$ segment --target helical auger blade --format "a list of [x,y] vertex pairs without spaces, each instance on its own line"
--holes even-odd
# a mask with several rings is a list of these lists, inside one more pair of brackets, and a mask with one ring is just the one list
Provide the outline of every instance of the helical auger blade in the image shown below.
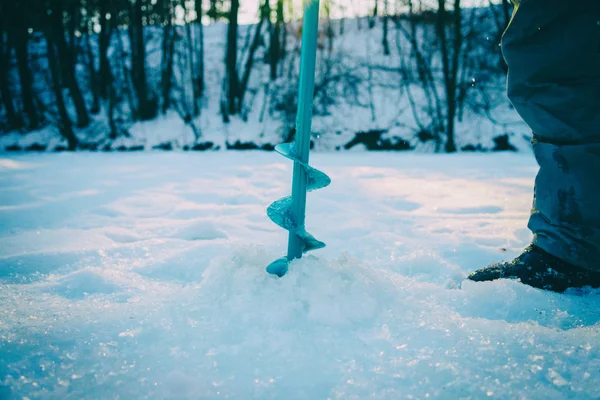
[[[298,224],[294,217],[292,210],[292,197],[288,196],[278,200],[271,204],[267,210],[267,215],[274,223],[298,237],[302,246],[302,253],[323,248],[325,244],[317,239],[306,231],[304,224]],[[278,153],[291,160],[301,165],[305,171],[307,192],[313,191],[327,187],[331,182],[331,178],[321,171],[320,171],[301,161],[299,157],[294,153],[294,143],[279,144],[275,149]],[[287,273],[288,265],[291,260],[287,257],[283,257],[268,265],[267,272],[281,277]]]

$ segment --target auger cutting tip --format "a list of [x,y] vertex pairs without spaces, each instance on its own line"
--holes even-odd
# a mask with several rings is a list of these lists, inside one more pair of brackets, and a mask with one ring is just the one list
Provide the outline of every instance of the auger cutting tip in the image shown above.
[[309,161],[314,85],[318,40],[319,0],[305,1],[305,10],[302,39],[297,119],[295,141],[291,143],[277,145],[275,151],[294,162],[291,196],[276,201],[268,208],[267,213],[273,222],[289,232],[287,257],[281,258],[270,264],[267,268],[267,272],[282,277],[287,273],[290,260],[302,257],[305,252],[322,248],[326,245],[308,233],[305,228],[306,198],[307,192],[327,187],[331,181],[326,174],[310,166]]
[[270,274],[275,275],[281,278],[282,277],[288,272],[289,261],[287,257],[283,257],[279,259],[270,264],[266,269],[266,271]]

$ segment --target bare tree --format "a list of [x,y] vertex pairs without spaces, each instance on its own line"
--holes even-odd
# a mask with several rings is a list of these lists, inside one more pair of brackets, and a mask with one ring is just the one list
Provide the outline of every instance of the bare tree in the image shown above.
[[13,101],[13,97],[10,86],[9,77],[11,54],[11,45],[6,31],[5,10],[6,6],[2,2],[0,5],[0,95],[5,109],[8,125],[8,130],[19,129],[23,126],[23,122],[16,110]]
[[162,0],[162,5],[164,8],[164,21],[162,43],[161,76],[162,106],[163,115],[170,108],[171,102],[171,94],[173,74],[173,60],[177,33],[173,26],[172,8],[172,4],[171,0]]
[[389,7],[388,0],[384,0],[384,5],[383,28],[383,35],[382,42],[384,53],[385,56],[390,55],[390,51],[388,37],[388,30],[389,14]]
[[[174,90],[177,94],[174,101],[175,109],[185,124],[190,127],[194,135],[194,138],[196,142],[200,139],[202,135],[200,130],[196,123],[193,115],[193,111],[190,107],[190,103],[188,94],[186,91],[186,72],[189,71],[188,58],[186,54],[187,50],[184,48],[179,48],[178,54],[176,58],[177,60],[177,65],[178,73],[174,75],[176,83]],[[191,102],[195,101],[192,97]]]
[[112,74],[109,60],[108,59],[108,51],[110,44],[114,26],[117,25],[112,21],[115,21],[117,17],[116,13],[113,7],[113,0],[99,0],[99,21],[100,31],[98,35],[99,49],[99,92],[101,97],[106,98],[109,94],[110,88],[112,85]]
[[29,48],[29,25],[27,8],[30,4],[26,1],[17,1],[13,2],[5,2],[6,8],[10,7],[7,13],[11,19],[9,40],[14,44],[20,83],[21,96],[21,100],[28,122],[28,128],[34,130],[40,127],[42,121],[37,109],[35,96],[33,86],[33,77],[30,69]]
[[[261,18],[255,27],[253,38],[251,42],[246,61],[244,70],[240,84],[239,91],[239,106],[243,108],[244,101],[244,97],[248,89],[249,81],[254,64],[254,60],[255,54],[261,43],[261,39],[263,31],[263,26],[268,17],[268,14],[264,12],[264,5],[260,14]],[[270,0],[265,0],[266,4]]]
[[81,128],[88,126],[90,123],[90,119],[83,95],[76,79],[75,65],[76,63],[76,47],[74,41],[76,24],[74,21],[78,8],[76,2],[71,12],[71,17],[72,22],[69,28],[69,35],[71,39],[71,43],[67,43],[65,39],[64,12],[64,7],[63,0],[56,0],[49,2],[50,20],[49,30],[48,34],[52,36],[52,42],[56,45],[58,53],[58,65],[61,72],[61,81],[68,89],[77,113],[77,126]]
[[[260,18],[258,23],[254,26],[254,30],[248,29],[247,43],[246,44],[247,51],[240,80],[240,74],[238,71],[237,37],[238,27],[238,16],[239,4],[238,0],[232,0],[231,5],[229,26],[227,35],[226,72],[226,77],[224,87],[227,90],[226,107],[228,115],[224,115],[224,120],[228,121],[229,115],[238,114],[242,109],[244,105],[244,97],[248,89],[251,73],[254,67],[254,61],[256,52],[262,43],[263,27],[267,17],[264,11],[264,4],[259,5]],[[241,117],[246,118],[245,111]],[[222,113],[225,107],[221,106]]]
[[[395,41],[401,61],[399,72],[401,76],[401,86],[406,92],[415,121],[419,129],[419,137],[421,141],[433,140],[435,144],[435,152],[439,151],[441,143],[441,136],[444,132],[443,104],[438,92],[437,80],[432,67],[433,48],[426,44],[435,41],[435,34],[426,23],[420,22],[414,8],[413,2],[408,0],[408,28],[404,25],[402,20],[395,18],[397,39]],[[416,70],[417,75],[416,82],[418,82],[423,93],[425,101],[424,106],[416,103],[412,88],[414,79],[411,73]],[[401,35],[410,43],[410,52],[403,52],[401,46]],[[426,110],[426,114],[430,119],[429,125],[422,120],[419,110],[421,106]],[[409,59],[405,60],[406,55]],[[430,37],[433,32],[434,36]]]
[[86,24],[85,40],[86,64],[89,76],[89,87],[92,94],[92,105],[89,112],[94,115],[100,113],[99,77],[95,67],[95,55],[92,46],[93,20],[89,17]]
[[137,100],[137,105],[135,109],[135,118],[141,120],[148,120],[156,117],[157,107],[157,100],[148,86],[146,71],[146,52],[144,34],[144,29],[142,11],[142,4],[145,0],[135,0],[131,8],[130,27],[131,57],[132,81]]
[[282,31],[285,32],[284,19],[284,11],[283,0],[277,0],[276,19],[274,26],[271,32],[269,52],[270,70],[270,76],[271,80],[275,80],[277,77],[278,66],[282,58],[282,41],[281,39]]
[[198,32],[197,45],[195,52],[198,58],[198,63],[196,81],[198,95],[201,96],[203,95],[205,87],[205,59],[204,36],[204,28],[202,20],[204,14],[203,5],[203,0],[195,0],[196,23]]
[[191,91],[192,93],[192,115],[197,117],[200,113],[200,103],[204,87],[204,35],[202,23],[202,4],[201,0],[194,0],[194,10],[196,14],[196,23],[194,27],[189,19],[188,21],[189,12],[187,8],[185,0],[181,0],[180,5],[183,11],[184,19],[185,41],[183,42],[187,50],[186,52]]
[[[444,151],[449,152],[456,152],[455,129],[455,120],[467,94],[464,84],[469,58],[464,52],[463,18],[460,0],[453,0],[453,9],[448,11],[445,0],[438,0],[436,12],[413,13],[415,9],[419,9],[422,5],[414,6],[413,1],[408,0],[408,25],[399,19],[395,19],[397,35],[403,35],[411,46],[410,59],[405,61],[400,47],[401,39],[396,40],[401,60],[402,87],[406,92],[416,122],[420,130],[418,136],[423,141],[434,140],[436,152],[440,150],[442,137],[445,137]],[[415,101],[412,72],[417,72],[417,77],[423,96],[424,102]],[[424,118],[421,109],[425,110],[429,121]],[[441,75],[439,70],[441,65]]]
[[326,22],[326,34],[328,45],[327,47],[330,54],[333,52],[333,43],[335,34],[333,28],[332,20],[331,16],[332,6],[332,0],[325,0],[323,6]]
[[[455,135],[455,122],[457,106],[457,91],[459,63],[462,45],[462,29],[461,0],[454,0],[454,11],[452,20],[453,32],[453,37],[449,39],[447,34],[448,18],[448,14],[446,7],[445,0],[438,0],[438,14],[436,27],[438,36],[440,42],[446,99],[446,142],[445,149],[447,153],[456,152]],[[450,53],[449,44],[450,40],[452,43],[451,53]]]
[[229,21],[227,33],[226,68],[227,107],[228,114],[236,114],[239,110],[238,97],[239,99],[239,79],[237,69],[237,56],[238,48],[237,44],[238,34],[238,24],[239,0],[231,0],[229,16]]
[[[128,108],[131,114],[135,114],[136,108],[134,100],[134,95],[132,87],[132,75],[126,64],[125,60],[128,55],[125,50],[124,37],[120,34],[115,34],[116,39],[115,52],[118,56],[113,58],[113,62],[115,65],[114,69],[110,68],[114,73],[115,86],[116,86],[118,81],[119,89],[115,87],[112,93],[115,96],[120,97],[124,95],[127,99]],[[114,104],[115,108],[117,99],[113,99]],[[135,115],[131,115],[133,116],[135,119]]]
[[45,38],[46,36],[48,62],[52,81],[53,90],[59,117],[59,130],[61,134],[68,142],[68,149],[72,151],[76,149],[78,145],[78,141],[73,131],[72,124],[66,108],[65,102],[61,88],[60,65],[58,59],[58,54],[57,45],[54,41],[55,35],[52,18],[50,16],[45,31]]

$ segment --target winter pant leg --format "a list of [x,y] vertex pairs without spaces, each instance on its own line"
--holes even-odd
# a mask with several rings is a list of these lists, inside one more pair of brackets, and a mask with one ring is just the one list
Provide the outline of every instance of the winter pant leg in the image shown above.
[[534,147],[535,155],[540,167],[535,186],[534,204],[528,227],[534,232],[534,244],[565,261],[589,269],[600,270],[600,144],[576,145],[555,145],[548,143],[535,142]]
[[549,253],[570,263],[587,269],[600,270],[600,0],[522,0],[516,10],[510,25],[503,37],[502,48],[509,67],[508,86],[509,98],[521,116],[533,131],[533,149],[540,168],[535,185],[534,203],[529,225],[534,235],[534,243]]

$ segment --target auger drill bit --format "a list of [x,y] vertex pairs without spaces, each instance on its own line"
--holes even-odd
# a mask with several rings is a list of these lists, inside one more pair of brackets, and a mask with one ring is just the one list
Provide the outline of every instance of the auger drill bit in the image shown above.
[[288,254],[272,263],[267,268],[267,272],[282,277],[287,273],[289,262],[297,258],[301,258],[304,253],[325,247],[324,243],[316,239],[305,230],[306,193],[329,185],[331,181],[326,174],[308,165],[310,148],[314,86],[318,36],[319,0],[305,0],[305,10],[302,35],[302,45],[300,67],[299,93],[295,141],[291,143],[277,145],[275,151],[294,162],[293,172],[292,195],[276,201],[267,209],[267,214],[272,221],[281,227],[289,231]]

